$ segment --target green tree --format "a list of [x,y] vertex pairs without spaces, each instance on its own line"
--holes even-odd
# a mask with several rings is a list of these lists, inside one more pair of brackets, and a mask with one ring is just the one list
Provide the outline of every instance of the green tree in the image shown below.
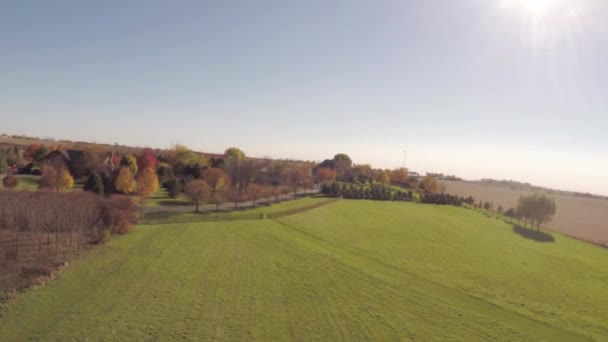
[[85,191],[89,191],[94,193],[96,194],[103,195],[104,193],[104,186],[103,181],[101,177],[98,173],[94,172],[88,176],[86,183],[85,183],[83,188]]
[[226,159],[244,160],[246,156],[244,152],[238,148],[234,147],[229,147],[231,148],[226,149],[224,155]]
[[525,220],[529,220],[533,227],[536,222],[537,231],[542,224],[548,221],[555,215],[557,208],[555,200],[551,197],[544,194],[535,193],[530,195],[521,196],[518,201],[517,210],[517,215],[521,217]]

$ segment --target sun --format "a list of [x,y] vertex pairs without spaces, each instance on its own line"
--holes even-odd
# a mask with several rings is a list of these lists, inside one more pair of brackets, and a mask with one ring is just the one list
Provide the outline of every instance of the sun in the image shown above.
[[554,8],[559,4],[560,0],[520,0],[521,4],[525,11],[531,14],[536,15],[541,15],[549,11]]

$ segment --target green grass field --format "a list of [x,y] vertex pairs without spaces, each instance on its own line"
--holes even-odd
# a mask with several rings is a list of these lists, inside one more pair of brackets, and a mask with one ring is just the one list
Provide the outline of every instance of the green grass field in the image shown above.
[[121,237],[75,261],[53,282],[22,295],[3,309],[0,321],[0,340],[253,340],[440,340],[571,341],[608,339],[608,250],[557,235],[553,243],[542,243],[518,234],[506,223],[467,209],[397,202],[343,201],[281,219],[144,226],[138,226],[134,233]]

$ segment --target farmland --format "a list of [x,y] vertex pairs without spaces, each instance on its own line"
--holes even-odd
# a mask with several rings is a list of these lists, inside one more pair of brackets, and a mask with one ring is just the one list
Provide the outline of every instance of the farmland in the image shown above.
[[542,243],[514,233],[514,228],[500,220],[461,208],[405,203],[342,200],[313,210],[277,219],[138,226],[132,234],[121,237],[75,261],[52,283],[24,294],[4,307],[0,321],[0,339],[97,340],[210,340],[282,340],[286,339],[313,340],[529,340],[571,341],[608,338],[608,299],[605,295],[605,285],[608,281],[608,257],[606,250],[556,234],[553,243]]
[[[554,195],[557,205],[557,212],[553,220],[547,224],[548,229],[598,244],[608,246],[608,200],[572,196],[574,195]],[[501,186],[470,182],[443,181],[447,186],[446,192],[461,196],[473,196],[476,200],[491,201],[497,206],[501,205],[506,208],[515,206],[519,197],[523,194],[530,193],[525,191]]]

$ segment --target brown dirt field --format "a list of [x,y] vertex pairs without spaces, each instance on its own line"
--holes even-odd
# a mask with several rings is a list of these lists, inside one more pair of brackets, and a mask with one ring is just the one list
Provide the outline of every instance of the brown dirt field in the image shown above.
[[[608,247],[608,200],[604,200],[566,195],[554,195],[557,206],[557,212],[552,221],[546,225],[548,229],[583,240]],[[492,201],[496,207],[501,204],[503,208],[515,207],[518,199],[521,195],[530,192],[504,187],[472,182],[443,181],[447,186],[446,193],[462,196],[473,196],[477,202],[481,201]]]

